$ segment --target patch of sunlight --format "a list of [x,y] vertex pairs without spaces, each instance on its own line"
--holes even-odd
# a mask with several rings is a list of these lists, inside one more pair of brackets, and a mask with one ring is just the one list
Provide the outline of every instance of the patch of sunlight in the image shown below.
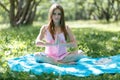
[[111,23],[107,24],[106,22],[106,24],[98,22],[99,21],[83,21],[77,20],[79,21],[69,21],[65,23],[70,26],[72,28],[91,28],[104,31],[114,31],[115,32],[120,31],[120,22],[116,23],[118,22],[114,23]]
[[113,44],[110,42],[106,42],[106,49],[110,51],[114,50]]
[[117,25],[110,26],[112,25],[103,25],[99,26],[100,27],[96,26],[92,27],[92,28],[103,31],[107,31],[116,32],[120,31],[120,27],[115,26]]
[[5,73],[7,69],[4,68],[8,66],[6,65],[8,64],[4,63],[0,65],[0,73]]
[[28,48],[27,47],[25,42],[16,41],[12,41],[14,42],[10,42],[12,43],[7,45],[8,50],[5,51],[5,55],[8,56],[6,55],[10,55],[14,53],[19,53],[21,50],[21,53],[24,49]]
[[113,36],[111,40],[114,41],[118,41],[119,40],[118,37],[114,36],[114,38]]
[[10,24],[6,24],[8,23],[4,24],[0,24],[0,30],[9,28],[10,26]]
[[39,21],[34,21],[33,23],[33,27],[37,27],[37,26],[41,27],[43,25],[47,24],[47,21],[37,22]]
[[108,45],[107,44],[106,49],[110,51],[114,50],[114,48]]
[[8,45],[9,48],[20,49],[26,48],[25,42],[15,41],[14,40],[12,45]]
[[0,73],[4,71],[4,68],[0,66]]

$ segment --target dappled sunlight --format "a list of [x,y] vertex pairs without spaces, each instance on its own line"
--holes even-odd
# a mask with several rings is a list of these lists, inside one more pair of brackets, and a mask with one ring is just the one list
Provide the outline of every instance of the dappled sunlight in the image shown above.
[[91,28],[96,29],[102,31],[107,31],[116,32],[120,31],[120,22],[113,23],[103,24],[105,23],[100,23],[97,21],[81,21],[77,20],[79,21],[75,21],[71,22],[69,20],[66,24],[70,26],[72,28]]
[[10,28],[10,24],[6,23],[7,24],[0,24],[0,31],[4,29]]
[[9,28],[3,29],[1,33],[0,34],[0,39],[1,37],[0,44],[0,49],[1,53],[2,53],[8,57],[6,58],[16,57],[30,53],[33,53],[37,51],[43,49],[41,48],[36,48],[35,44],[35,40],[37,36],[37,35],[39,32],[39,28],[37,28],[30,26],[26,26],[28,27],[13,28]]
[[[107,55],[105,56],[114,55],[120,52],[119,47],[120,38],[119,27],[115,25],[115,23],[108,24],[104,24],[91,21],[74,21],[72,22],[67,22],[72,25],[69,26],[72,28],[73,33],[74,33],[77,40],[78,45],[78,49],[80,49],[84,50],[84,52],[90,56],[97,57]],[[45,50],[43,48],[35,47],[35,40],[39,32],[40,28],[42,25],[42,24],[35,22],[32,26],[28,25],[27,27],[21,27],[17,29],[18,28],[11,28],[7,29],[7,28],[1,31],[3,32],[0,33],[0,37],[2,40],[0,42],[1,42],[0,49],[3,53],[4,50],[6,53],[6,55],[11,55],[15,54],[20,56],[26,54],[28,52],[37,52]],[[86,26],[78,27],[74,27],[74,23],[75,24],[79,26],[81,26],[78,23],[85,25],[83,24],[86,23]],[[102,27],[98,26],[100,25],[104,25]],[[90,26],[93,25],[94,25],[94,27]],[[4,24],[3,26],[5,26]],[[7,25],[6,27],[8,27]],[[109,26],[110,25],[112,26]],[[98,27],[95,27],[96,26]]]
[[[78,49],[82,49],[85,53],[86,54],[91,57],[99,57],[110,56],[115,55],[120,53],[120,44],[119,46],[120,40],[120,30],[119,26],[116,26],[116,24],[104,24],[100,23],[84,22],[84,21],[80,23],[82,25],[79,25],[79,21],[77,22],[76,22],[72,21],[74,22],[69,22],[70,29],[71,27],[73,32],[74,33],[77,40],[78,45]],[[1,41],[0,39],[0,62],[2,65],[2,67],[0,67],[0,71],[3,71],[3,68],[5,73],[7,65],[6,63],[5,63],[8,59],[16,57],[23,56],[27,54],[32,54],[35,52],[43,52],[44,50],[44,48],[38,47],[36,47],[35,42],[35,40],[39,32],[40,28],[43,25],[40,23],[36,23],[36,21],[33,25],[29,25],[17,28],[10,28],[9,25],[3,25],[4,28],[1,28],[0,37]],[[91,67],[88,69],[94,72],[92,73],[100,73],[100,71],[94,68],[89,66],[87,67]],[[77,69],[69,68],[65,71],[72,72],[77,71]],[[81,73],[84,73],[84,70],[81,70]],[[111,65],[111,67],[113,66],[114,68],[114,65]],[[49,67],[49,65],[46,66]],[[57,67],[56,70],[58,69]],[[85,23],[87,24],[84,24]]]
[[[0,80],[10,80],[8,79],[17,80],[102,80],[120,80],[120,56],[112,58],[111,56],[120,55],[120,0],[0,0]],[[87,59],[83,59],[83,62],[77,63],[76,61],[71,63],[66,64],[67,62],[63,64],[59,60],[57,65],[47,64],[42,62],[35,59],[36,55],[34,54],[42,52],[46,53],[47,46],[56,45],[57,48],[60,48],[59,41],[60,43],[62,39],[60,36],[54,38],[61,39],[61,40],[54,40],[55,44],[51,44],[51,45],[44,40],[45,35],[40,35],[45,33],[46,35],[46,30],[41,31],[44,25],[48,26],[49,25],[53,27],[49,27],[50,33],[57,34],[57,32],[64,32],[67,34],[66,30],[60,29],[60,27],[69,26],[76,40],[74,40],[77,44],[77,47],[71,46],[69,48],[69,44],[73,40],[69,39],[70,35],[64,36],[67,38],[66,45],[62,44],[63,48],[66,46],[66,51],[69,53],[76,51],[76,52],[80,53],[80,50],[82,50],[85,56],[80,57],[89,58]],[[114,62],[110,65],[105,65],[107,60],[108,59],[102,59],[103,62],[96,64],[92,67],[91,63],[96,62],[91,59],[97,59],[101,57],[108,57],[112,60],[116,60],[118,62]],[[37,41],[38,38],[43,39],[43,45],[41,44],[42,42]],[[102,69],[108,69],[107,72],[103,73]],[[55,25],[59,28],[54,29]],[[35,72],[39,72],[36,76]],[[64,64],[66,68],[62,67]],[[53,38],[56,35],[52,35]],[[89,65],[89,61],[92,61]],[[102,67],[99,70],[98,67]],[[98,76],[95,74],[100,74]],[[58,50],[58,52],[60,51],[62,50]],[[70,75],[73,73],[74,75]],[[75,75],[79,75],[78,77]]]
[[119,37],[120,33],[116,32],[114,32],[102,31],[90,28],[79,28],[79,29],[74,28],[72,29],[75,34],[76,37],[78,42],[78,48],[84,50],[88,55],[93,57],[106,56],[114,55],[118,53],[120,53],[119,50],[120,45],[119,44],[120,40],[119,42],[120,35]]

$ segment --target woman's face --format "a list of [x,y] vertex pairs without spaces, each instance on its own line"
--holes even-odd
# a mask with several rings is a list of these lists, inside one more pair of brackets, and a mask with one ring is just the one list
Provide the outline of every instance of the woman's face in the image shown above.
[[61,11],[59,9],[55,9],[53,13],[52,17],[54,24],[60,24],[61,15]]

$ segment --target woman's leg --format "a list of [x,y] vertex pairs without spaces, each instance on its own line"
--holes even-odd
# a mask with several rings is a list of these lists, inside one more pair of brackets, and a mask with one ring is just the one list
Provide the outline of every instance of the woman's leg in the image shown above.
[[74,62],[78,61],[81,57],[81,56],[85,55],[84,54],[82,50],[77,50],[79,51],[73,51],[75,52],[67,53],[69,54],[60,61],[60,62],[67,63]]
[[35,52],[35,58],[37,62],[40,62],[53,64],[57,64],[57,62],[53,59],[45,54],[46,53],[41,52],[37,52],[36,54]]

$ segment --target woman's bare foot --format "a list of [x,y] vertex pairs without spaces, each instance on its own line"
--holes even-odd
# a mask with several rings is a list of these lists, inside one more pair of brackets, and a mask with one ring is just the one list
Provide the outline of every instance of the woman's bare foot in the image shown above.
[[73,65],[71,64],[76,64],[76,62],[75,61],[71,62],[64,62],[58,61],[58,64],[68,64]]
[[84,55],[84,52],[82,50],[78,50],[78,54]]

